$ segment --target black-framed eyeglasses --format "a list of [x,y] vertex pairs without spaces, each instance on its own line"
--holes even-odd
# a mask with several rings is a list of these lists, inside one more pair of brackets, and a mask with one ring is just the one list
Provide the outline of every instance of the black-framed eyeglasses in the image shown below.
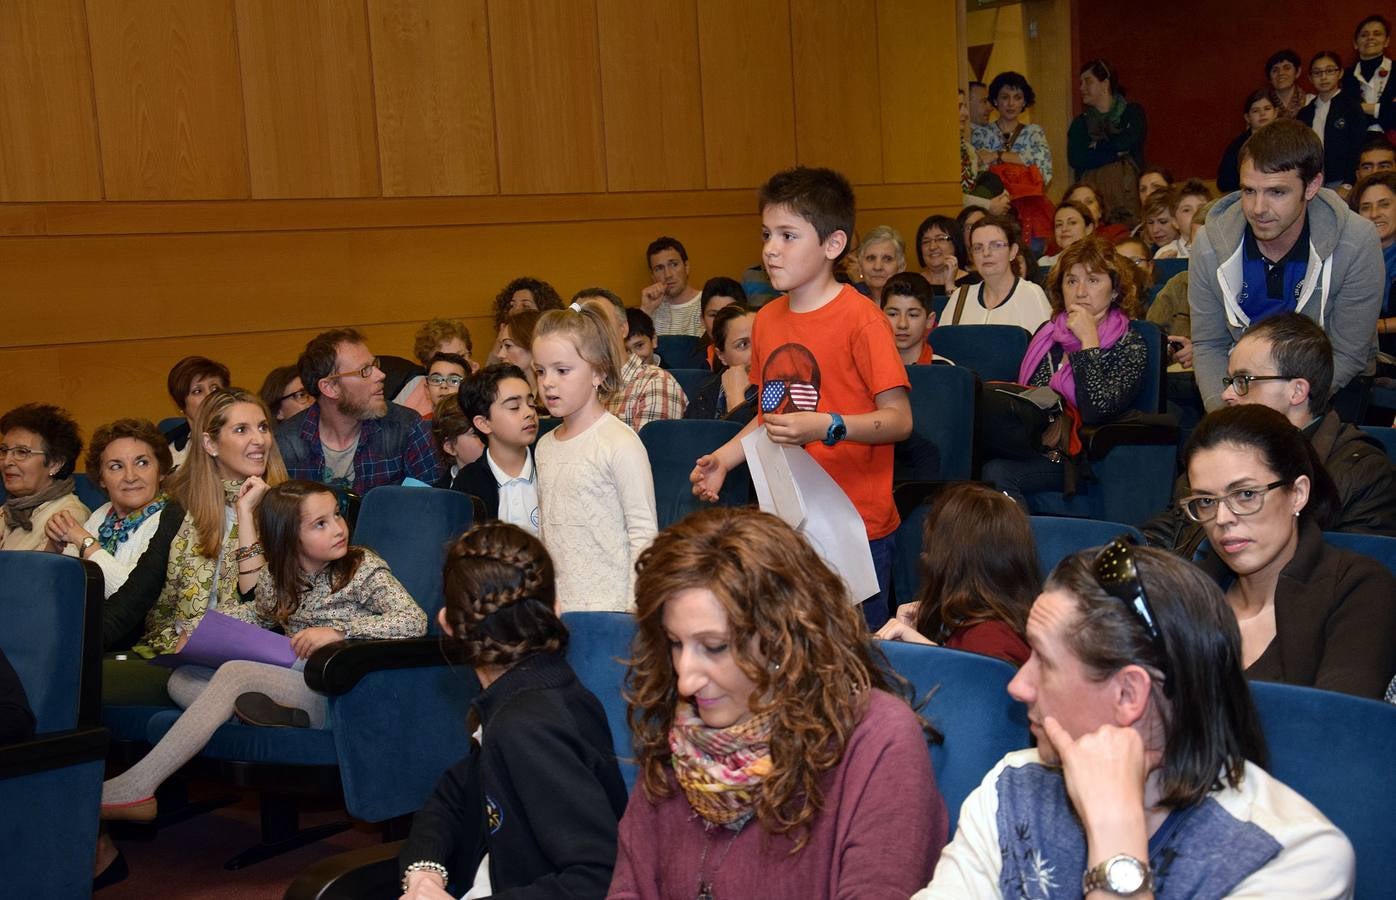
[[300,389],[283,395],[278,398],[276,404],[278,406],[288,400],[294,399],[298,402],[304,402],[311,398],[309,394],[305,389]]
[[1239,398],[1248,394],[1251,383],[1256,381],[1291,380],[1298,376],[1280,375],[1259,375],[1244,374],[1232,376],[1223,376],[1222,381],[1225,387],[1231,387]]
[[458,387],[464,382],[464,376],[455,374],[433,373],[427,376],[427,381],[430,385],[438,387],[445,385],[453,387]]
[[[1140,578],[1130,542],[1117,537],[1097,555],[1093,564],[1093,575],[1100,587],[1125,605],[1141,623],[1158,652],[1160,665],[1167,667],[1168,658],[1157,620]],[[1162,671],[1164,694],[1171,695],[1172,691],[1170,675],[1166,668]]]
[[374,370],[381,370],[381,361],[379,357],[374,357],[370,362],[359,369],[351,370],[343,372],[334,373],[326,377],[333,379],[352,375],[366,380],[372,376]]
[[1198,494],[1186,497],[1179,501],[1180,506],[1190,519],[1199,523],[1206,523],[1216,518],[1219,504],[1224,504],[1235,516],[1248,516],[1261,512],[1267,494],[1274,489],[1292,484],[1291,479],[1281,479],[1262,486],[1241,488],[1229,492],[1220,496]]

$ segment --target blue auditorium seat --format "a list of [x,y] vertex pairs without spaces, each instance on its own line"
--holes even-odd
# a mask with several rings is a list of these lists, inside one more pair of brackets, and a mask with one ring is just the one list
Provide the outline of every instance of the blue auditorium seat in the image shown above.
[[1031,336],[1026,330],[1015,325],[945,325],[937,326],[930,334],[930,341],[935,353],[952,361],[959,367],[968,368],[977,374],[982,381],[1002,381],[1015,382]]
[[634,617],[628,613],[612,612],[579,612],[564,613],[562,619],[570,633],[567,658],[582,684],[601,701],[607,717],[620,769],[628,788],[633,788],[637,773],[623,692],[635,627]]
[[911,387],[910,398],[914,432],[937,446],[940,458],[940,477],[945,480],[965,480],[971,477],[974,461],[975,414],[979,387],[974,371],[966,367],[942,365],[914,365],[906,367]]
[[710,369],[706,356],[706,350],[699,350],[699,338],[691,335],[659,335],[656,340],[656,351],[659,355],[661,367],[667,369]]
[[1143,539],[1141,534],[1135,527],[1113,522],[1077,518],[1035,515],[1030,517],[1041,575],[1045,579],[1065,557],[1091,547],[1102,547],[1117,537],[1126,535],[1142,545]]
[[[689,478],[698,457],[717,449],[737,434],[742,426],[737,423],[723,420],[669,419],[650,422],[641,429],[639,436],[648,454],[653,477],[658,525],[662,529],[707,504],[693,496]],[[748,479],[744,465],[727,475],[719,495],[719,504],[729,506],[742,506],[748,502]]]

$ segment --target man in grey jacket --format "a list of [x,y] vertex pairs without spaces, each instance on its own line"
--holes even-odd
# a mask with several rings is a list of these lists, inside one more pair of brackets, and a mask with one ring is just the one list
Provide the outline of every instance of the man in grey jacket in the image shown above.
[[1376,350],[1375,324],[1386,287],[1383,259],[1375,227],[1350,210],[1334,192],[1323,189],[1323,145],[1313,130],[1291,119],[1279,119],[1256,132],[1239,151],[1241,190],[1215,202],[1191,252],[1189,297],[1196,381],[1208,411],[1222,407],[1222,381],[1231,349],[1249,325],[1279,313],[1298,311],[1322,326],[1333,346],[1335,404],[1346,417],[1362,407],[1358,376],[1373,371]]

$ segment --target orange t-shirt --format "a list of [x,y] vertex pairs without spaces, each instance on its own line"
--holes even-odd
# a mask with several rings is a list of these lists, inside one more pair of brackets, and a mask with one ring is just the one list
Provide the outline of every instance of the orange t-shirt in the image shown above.
[[[759,414],[804,411],[835,412],[845,416],[875,411],[874,396],[889,389],[910,386],[887,318],[877,306],[847,284],[833,300],[813,312],[797,313],[790,311],[788,295],[767,303],[757,314],[752,333],[751,382],[758,387]],[[817,440],[804,447],[837,482],[861,514],[870,540],[883,538],[897,529],[899,519],[892,496],[894,444],[866,444],[845,440],[830,448]]]

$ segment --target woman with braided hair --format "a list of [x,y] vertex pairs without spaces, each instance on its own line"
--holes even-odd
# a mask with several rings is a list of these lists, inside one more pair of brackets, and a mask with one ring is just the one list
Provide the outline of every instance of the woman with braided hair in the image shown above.
[[490,896],[604,898],[616,855],[617,823],[626,803],[626,787],[619,770],[604,709],[594,695],[581,685],[564,656],[569,634],[559,618],[553,563],[541,541],[514,525],[490,521],[467,532],[448,549],[444,572],[445,603],[437,620],[476,674],[483,689],[471,705],[470,722],[477,727],[470,754],[446,772],[414,820],[401,854],[404,900],[439,900]]
[[630,726],[640,775],[620,827],[620,847],[609,897],[790,898],[906,898],[928,879],[947,837],[947,812],[935,783],[921,721],[894,688],[845,584],[797,532],[777,517],[756,510],[718,507],[699,511],[659,534],[636,565],[637,629],[627,681]]

